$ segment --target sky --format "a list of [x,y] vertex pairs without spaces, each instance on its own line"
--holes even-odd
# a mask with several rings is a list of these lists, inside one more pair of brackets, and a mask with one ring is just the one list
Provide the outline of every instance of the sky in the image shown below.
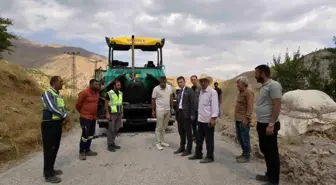
[[[131,35],[166,39],[166,43],[163,49],[163,62],[166,68],[166,75],[199,75],[203,73],[217,77],[227,79],[246,71],[253,70],[257,65],[271,63],[273,55],[283,55],[287,49],[291,53],[300,48],[302,54],[306,54],[318,48],[334,47],[332,39],[336,34],[336,0],[198,0],[70,0],[0,0],[0,16],[12,19],[14,24],[10,29],[14,33],[30,40],[44,44],[57,44],[81,47],[90,51],[107,56],[108,48],[105,41],[105,37],[129,36]],[[141,66],[146,61],[151,60],[156,61],[156,53],[136,52],[136,63]],[[115,59],[131,62],[130,52],[117,52]]]

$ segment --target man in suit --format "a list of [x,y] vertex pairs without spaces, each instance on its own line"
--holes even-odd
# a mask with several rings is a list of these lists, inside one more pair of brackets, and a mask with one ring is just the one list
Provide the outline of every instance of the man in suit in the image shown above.
[[[186,86],[184,77],[180,76],[177,80],[178,85],[181,90],[178,94],[177,105],[176,109],[178,125],[178,129],[180,137],[180,145],[179,149],[174,152],[175,154],[182,153],[182,156],[186,156],[191,154],[192,146],[192,127],[191,129],[192,122],[195,118],[196,108],[195,94],[192,89]],[[185,150],[186,139],[187,137],[187,147]]]
[[193,140],[196,141],[197,126],[198,110],[198,101],[201,89],[200,85],[198,83],[198,77],[196,75],[192,75],[190,78],[192,85],[193,83],[192,87],[191,87],[195,94],[195,100],[196,108],[195,119],[196,120],[192,121],[192,132]]

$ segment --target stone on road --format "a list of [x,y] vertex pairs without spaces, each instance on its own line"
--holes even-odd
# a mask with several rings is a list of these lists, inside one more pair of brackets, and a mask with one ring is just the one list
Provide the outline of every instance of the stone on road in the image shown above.
[[[156,150],[154,146],[155,141],[155,137],[154,133],[123,133],[117,138],[117,142],[122,148],[114,152],[107,151],[106,138],[100,138],[93,140],[92,149],[98,152],[98,156],[92,157],[87,157],[87,161],[80,161],[78,157],[80,130],[75,131],[62,138],[60,150],[56,160],[55,169],[62,169],[64,174],[60,176],[63,181],[59,184],[68,185],[132,185],[236,185],[259,184],[261,183],[254,180],[256,173],[263,173],[264,165],[258,163],[253,161],[245,164],[237,164],[235,161],[235,155],[239,155],[241,151],[237,146],[220,138],[222,136],[216,136],[215,145],[215,162],[207,164],[200,164],[198,160],[192,162],[186,158],[172,153],[179,147],[179,135],[176,133],[170,133],[166,134],[166,141],[172,145],[161,151]],[[0,185],[28,185],[32,184],[36,185],[47,184],[42,176],[43,162],[43,152],[38,152],[33,157],[19,165],[12,168],[0,174]],[[204,153],[206,153],[204,144]]]

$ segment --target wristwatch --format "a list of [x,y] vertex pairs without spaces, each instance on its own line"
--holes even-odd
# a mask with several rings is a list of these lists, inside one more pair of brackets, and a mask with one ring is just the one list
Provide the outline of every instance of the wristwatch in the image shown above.
[[269,123],[268,127],[269,126],[270,127],[274,127],[275,123]]

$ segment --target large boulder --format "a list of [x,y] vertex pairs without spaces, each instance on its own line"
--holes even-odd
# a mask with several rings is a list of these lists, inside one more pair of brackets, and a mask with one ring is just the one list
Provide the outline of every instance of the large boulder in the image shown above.
[[293,90],[295,91],[290,91],[284,94],[281,101],[282,103],[281,110],[279,118],[281,123],[281,128],[278,135],[285,136],[295,136],[303,134],[309,131],[323,131],[331,128],[336,126],[336,103],[325,93],[321,91],[315,90]]

